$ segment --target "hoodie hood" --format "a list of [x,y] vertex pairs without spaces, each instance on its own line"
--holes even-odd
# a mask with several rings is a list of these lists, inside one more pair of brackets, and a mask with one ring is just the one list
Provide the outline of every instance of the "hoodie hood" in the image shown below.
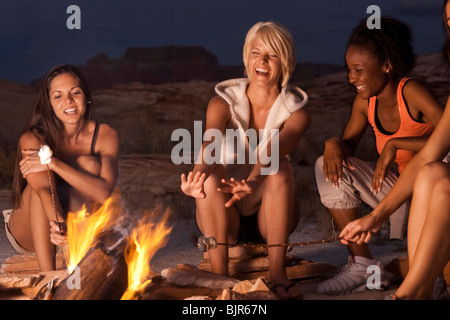
[[[220,96],[229,104],[232,115],[242,126],[243,130],[247,130],[250,117],[250,111],[249,104],[246,92],[249,82],[247,78],[243,78],[239,79],[234,79],[223,81],[216,85],[215,89],[216,93]],[[266,122],[265,129],[270,129],[279,128],[289,117],[292,113],[305,106],[308,101],[308,96],[304,91],[297,87],[288,84],[287,86],[283,87],[278,97],[271,108]]]

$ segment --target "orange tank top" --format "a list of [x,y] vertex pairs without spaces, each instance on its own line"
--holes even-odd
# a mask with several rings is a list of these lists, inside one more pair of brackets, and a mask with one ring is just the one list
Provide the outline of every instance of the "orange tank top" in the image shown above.
[[[376,97],[371,97],[369,101],[368,116],[368,121],[372,126],[375,134],[377,150],[380,155],[387,141],[393,138],[406,137],[413,137],[430,136],[434,129],[433,123],[429,122],[424,123],[414,120],[411,116],[404,100],[402,92],[405,84],[410,78],[403,78],[400,82],[397,89],[397,101],[400,118],[400,128],[394,133],[382,132],[384,131],[378,121],[376,121],[376,110],[377,108]],[[398,165],[398,171],[401,173],[409,160],[415,155],[415,152],[404,150],[397,150],[397,153],[395,161]]]

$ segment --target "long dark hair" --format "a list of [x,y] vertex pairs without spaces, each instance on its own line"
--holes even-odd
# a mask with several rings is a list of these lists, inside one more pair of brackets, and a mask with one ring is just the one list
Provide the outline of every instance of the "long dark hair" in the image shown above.
[[[67,73],[73,75],[78,81],[79,85],[85,96],[86,100],[86,111],[84,115],[84,125],[88,125],[91,114],[91,109],[92,95],[83,77],[75,67],[68,65],[57,65],[50,70],[45,76],[40,83],[37,99],[28,122],[24,128],[23,133],[30,132],[40,137],[52,150],[55,156],[59,155],[64,125],[56,115],[51,104],[49,94],[51,82],[58,76]],[[12,195],[15,209],[20,205],[20,196],[26,185],[26,182],[20,171],[19,163],[23,156],[19,144],[17,150]]]
[[352,34],[347,43],[347,49],[352,45],[357,45],[366,49],[374,55],[378,60],[380,64],[388,61],[392,68],[390,73],[396,80],[411,72],[415,64],[415,60],[416,56],[413,49],[412,42],[412,34],[409,26],[398,20],[388,17],[381,17],[381,29],[369,29],[365,20],[363,19],[358,26],[354,29]]

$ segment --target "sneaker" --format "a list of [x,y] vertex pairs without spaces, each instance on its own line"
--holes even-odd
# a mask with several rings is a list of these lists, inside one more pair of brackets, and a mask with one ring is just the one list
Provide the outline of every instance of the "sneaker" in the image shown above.
[[325,281],[319,284],[316,290],[317,294],[324,294],[333,295],[364,291],[367,289],[367,282],[369,278],[374,273],[368,270],[369,266],[377,266],[381,272],[380,277],[380,283],[376,290],[384,290],[389,283],[388,276],[389,278],[389,273],[384,269],[380,261],[368,259],[363,257],[356,256],[354,257],[350,256],[348,259],[348,263],[342,268],[341,272],[332,278]]

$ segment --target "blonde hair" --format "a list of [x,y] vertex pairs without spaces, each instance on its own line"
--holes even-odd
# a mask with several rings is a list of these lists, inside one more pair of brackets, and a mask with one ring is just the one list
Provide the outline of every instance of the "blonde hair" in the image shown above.
[[288,82],[296,66],[295,51],[295,47],[293,39],[289,31],[282,25],[270,21],[268,22],[258,22],[249,30],[246,36],[243,51],[243,60],[247,75],[248,75],[247,71],[248,59],[252,42],[257,39],[261,42],[265,49],[276,54],[280,58],[282,71],[281,80],[281,86],[285,86]]

